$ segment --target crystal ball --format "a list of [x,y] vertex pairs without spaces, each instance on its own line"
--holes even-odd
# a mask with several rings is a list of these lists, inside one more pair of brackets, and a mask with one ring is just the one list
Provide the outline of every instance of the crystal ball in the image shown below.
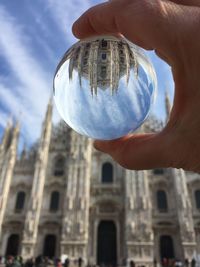
[[64,55],[57,68],[54,79],[54,97],[57,108],[62,118],[72,129],[81,134],[95,139],[104,140],[116,139],[136,130],[144,121],[147,117],[155,97],[156,86],[157,82],[155,72],[153,67],[143,50],[125,39],[112,36],[99,36],[81,40],[74,44]]

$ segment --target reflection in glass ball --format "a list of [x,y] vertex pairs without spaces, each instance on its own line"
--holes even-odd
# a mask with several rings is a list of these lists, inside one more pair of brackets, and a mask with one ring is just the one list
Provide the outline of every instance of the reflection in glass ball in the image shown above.
[[144,121],[148,114],[155,95],[156,81],[156,76],[153,68],[149,61],[140,48],[126,41],[125,39],[108,36],[99,36],[88,39],[82,40],[73,45],[65,54],[58,66],[56,72],[54,79],[54,95],[57,108],[61,116],[69,126],[79,133],[95,139],[109,140],[121,137],[137,129]]

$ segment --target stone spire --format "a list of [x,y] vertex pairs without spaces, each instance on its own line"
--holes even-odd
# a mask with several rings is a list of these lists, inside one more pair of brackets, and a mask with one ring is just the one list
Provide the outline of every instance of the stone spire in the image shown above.
[[192,208],[190,199],[187,186],[187,180],[185,172],[181,169],[171,169],[172,175],[172,179],[174,187],[174,191],[176,198],[176,204],[178,224],[179,224],[181,241],[183,249],[183,258],[192,258],[196,247],[196,243],[194,229],[194,224],[193,219]]
[[171,105],[168,92],[167,91],[166,89],[165,94],[165,102],[166,116],[166,121],[168,121],[170,115],[171,109]]
[[26,159],[27,155],[27,152],[26,143],[24,143],[24,146],[20,156],[20,160],[22,161]]
[[45,119],[43,123],[42,133],[39,144],[35,166],[32,189],[30,198],[29,202],[28,211],[26,215],[25,222],[22,244],[22,256],[25,258],[30,258],[34,256],[34,250],[37,238],[39,222],[42,204],[44,186],[45,182],[46,173],[48,158],[50,142],[51,137],[52,119],[52,99],[50,99],[47,108]]
[[[152,208],[150,198],[149,182],[148,181],[147,171],[134,171],[126,170],[125,179],[125,196],[126,194],[125,203],[125,214],[126,232],[125,234],[126,240],[127,256],[128,260],[133,260],[138,265],[152,265],[153,255],[153,241],[152,218]],[[143,251],[145,245],[145,254]]]
[[61,247],[61,254],[66,254],[70,257],[74,257],[76,258],[81,257],[86,260],[87,256],[88,235],[89,221],[89,207],[90,195],[91,161],[92,141],[85,137],[79,135],[73,131],[71,131],[69,160],[69,164],[68,177],[66,187],[63,212],[64,210],[62,226]]
[[1,158],[0,179],[0,237],[1,235],[2,225],[6,208],[11,183],[13,175],[13,172],[16,160],[17,154],[17,149],[19,133],[20,126],[18,121],[15,126],[12,127],[10,123],[8,125],[5,130],[4,136],[1,144],[1,148],[0,149],[3,154]]
[[4,132],[0,145],[0,172],[2,169],[2,165],[5,157],[5,153],[8,147],[9,147],[10,137],[11,139],[12,127],[12,122],[9,120],[5,129]]

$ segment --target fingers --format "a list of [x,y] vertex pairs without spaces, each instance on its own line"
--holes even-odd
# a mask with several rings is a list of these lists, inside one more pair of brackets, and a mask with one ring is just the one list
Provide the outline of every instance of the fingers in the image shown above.
[[169,151],[168,146],[168,139],[165,135],[161,133],[162,134],[154,134],[134,135],[130,135],[116,140],[108,141],[95,141],[94,147],[102,152],[110,154],[113,158],[115,160],[121,165],[126,168],[130,169],[139,170],[150,169],[158,167],[167,167],[171,165],[172,155],[168,155]]
[[[91,35],[102,34],[120,33],[136,44],[146,49],[155,49],[165,51],[164,47],[177,47],[174,45],[175,35],[174,30],[176,25],[173,14],[173,10],[170,6],[173,4],[167,1],[155,0],[150,1],[144,0],[136,0],[132,1],[126,0],[120,0],[116,1],[110,1],[93,7],[83,14],[73,25],[73,33],[79,38],[84,38]],[[169,20],[168,16],[171,16],[173,20]]]

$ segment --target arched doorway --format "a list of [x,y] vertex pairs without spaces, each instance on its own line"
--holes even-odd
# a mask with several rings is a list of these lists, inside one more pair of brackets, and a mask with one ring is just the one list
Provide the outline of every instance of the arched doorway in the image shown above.
[[54,235],[47,235],[45,238],[44,242],[43,255],[48,257],[51,258],[55,257],[56,247],[56,236]]
[[19,235],[17,234],[12,234],[8,239],[6,252],[6,256],[10,255],[15,256],[17,256],[19,253],[18,254],[19,250]]
[[98,234],[97,253],[97,264],[99,265],[103,264],[106,265],[110,265],[115,266],[117,263],[117,246],[116,227],[113,221],[101,221],[98,227]]
[[164,235],[160,237],[160,253],[161,261],[163,258],[172,259],[175,257],[174,252],[174,248],[173,241],[171,237],[172,236]]

